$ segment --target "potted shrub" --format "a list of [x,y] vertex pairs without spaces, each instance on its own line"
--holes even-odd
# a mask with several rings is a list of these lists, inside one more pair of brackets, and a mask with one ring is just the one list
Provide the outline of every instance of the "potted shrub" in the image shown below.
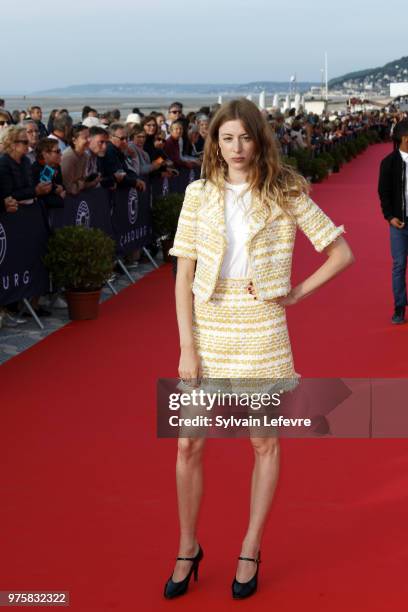
[[101,289],[111,275],[113,270],[115,249],[115,242],[100,229],[77,226],[67,226],[56,230],[48,243],[48,252],[44,259],[46,265],[50,270],[55,286],[65,288],[70,318],[75,320],[90,319],[96,318],[98,314]]
[[282,159],[283,163],[296,169],[298,169],[298,163],[296,157],[292,156],[282,156]]
[[163,253],[163,260],[168,262],[171,261],[171,256],[168,255],[168,252],[173,245],[174,239],[176,232],[179,218],[184,198],[184,194],[176,193],[171,193],[156,199],[153,203],[152,211],[153,215],[153,222],[154,230],[159,237]]
[[367,130],[366,135],[369,144],[373,144],[381,142],[381,139],[377,131],[375,130]]
[[329,153],[327,152],[322,152],[318,157],[319,159],[323,159],[327,165],[329,174],[332,172],[335,166],[335,160],[333,156]]
[[340,148],[339,146],[335,146],[333,149],[331,154],[334,160],[333,172],[339,172],[341,167],[344,162],[344,159],[341,153]]
[[308,177],[312,176],[312,157],[310,151],[307,149],[298,149],[293,152],[293,156],[295,157],[297,163],[297,167],[299,171],[303,176]]
[[354,141],[349,140],[346,144],[346,146],[349,152],[350,156],[350,160],[356,157],[357,155],[357,149]]
[[311,166],[312,178],[312,182],[320,182],[325,179],[328,175],[328,168],[327,163],[322,159],[317,157],[312,160]]
[[352,157],[352,155],[346,143],[345,143],[341,145],[340,146],[340,152],[342,156],[345,160],[347,162],[351,161]]

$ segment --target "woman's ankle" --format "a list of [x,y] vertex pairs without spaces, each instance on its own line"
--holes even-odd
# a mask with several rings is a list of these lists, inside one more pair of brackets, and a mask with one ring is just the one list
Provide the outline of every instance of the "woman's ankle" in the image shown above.
[[241,552],[247,556],[256,556],[259,551],[261,542],[261,538],[258,536],[246,536],[242,542]]
[[182,538],[180,539],[179,548],[179,555],[187,556],[192,555],[197,551],[198,547],[198,543],[197,539],[195,536],[187,538]]

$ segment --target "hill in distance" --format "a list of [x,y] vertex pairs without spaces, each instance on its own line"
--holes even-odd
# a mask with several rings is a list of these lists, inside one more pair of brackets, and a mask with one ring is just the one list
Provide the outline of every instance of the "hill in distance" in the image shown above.
[[[288,92],[290,83],[286,82],[259,81],[242,84],[204,84],[146,83],[114,83],[73,85],[34,92],[34,95],[43,96],[111,96],[158,96],[181,95],[195,95],[208,96],[231,94],[237,94],[246,95],[250,93],[255,94],[264,91],[270,94]],[[308,91],[310,87],[318,84],[311,82],[296,82],[297,91],[302,92]]]
[[366,91],[389,95],[389,86],[391,82],[397,82],[408,81],[408,55],[397,60],[392,61],[381,67],[368,69],[352,72],[330,80],[329,85],[330,89],[350,91]]

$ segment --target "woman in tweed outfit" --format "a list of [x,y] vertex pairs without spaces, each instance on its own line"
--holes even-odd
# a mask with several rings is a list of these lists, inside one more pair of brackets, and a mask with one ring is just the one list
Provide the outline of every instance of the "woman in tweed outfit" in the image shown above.
[[[215,379],[296,379],[286,322],[285,308],[305,298],[353,262],[353,255],[342,235],[344,226],[337,227],[309,197],[307,182],[295,171],[282,163],[273,135],[264,117],[251,101],[240,99],[223,104],[211,122],[205,148],[201,180],[191,183],[187,189],[171,254],[179,258],[176,282],[176,303],[180,340],[179,376],[182,380]],[[165,586],[165,597],[172,598],[185,593],[192,573],[196,574],[203,554],[197,540],[197,522],[202,492],[202,456],[204,438],[181,437],[178,441],[177,476],[180,528],[179,554],[174,571]],[[279,467],[279,446],[277,437],[251,437],[255,458],[252,479],[249,523],[243,539],[238,565],[232,588],[233,598],[247,597],[256,591],[261,537],[277,482]],[[327,259],[319,269],[295,287],[291,288],[290,275],[294,240],[297,226],[305,233],[317,251],[325,251]]]

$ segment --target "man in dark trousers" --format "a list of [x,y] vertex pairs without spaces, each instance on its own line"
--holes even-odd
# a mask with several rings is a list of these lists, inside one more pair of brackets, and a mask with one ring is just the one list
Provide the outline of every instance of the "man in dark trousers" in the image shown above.
[[405,324],[405,308],[407,304],[406,279],[406,274],[408,251],[408,234],[407,217],[408,195],[407,167],[408,161],[408,119],[404,119],[397,124],[394,130],[393,138],[396,143],[396,147],[394,151],[382,160],[380,168],[378,191],[381,202],[382,213],[390,226],[390,234],[391,252],[393,261],[392,272],[392,284],[394,299],[394,313],[392,317],[392,324]]

